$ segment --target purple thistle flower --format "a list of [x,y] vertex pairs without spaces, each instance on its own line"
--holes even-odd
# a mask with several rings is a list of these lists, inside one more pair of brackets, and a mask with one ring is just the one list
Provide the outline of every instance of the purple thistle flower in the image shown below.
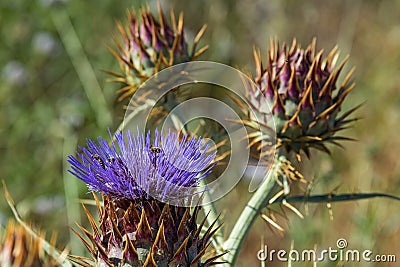
[[209,174],[214,164],[215,152],[208,153],[209,147],[203,139],[177,135],[171,132],[164,136],[156,130],[154,139],[150,139],[150,132],[133,136],[129,133],[118,132],[110,145],[101,137],[97,141],[87,140],[87,147],[81,147],[76,156],[69,156],[68,161],[71,165],[70,173],[87,183],[89,190],[102,193],[103,204],[94,196],[98,210],[99,224],[94,223],[93,217],[86,208],[86,214],[91,224],[92,232],[79,225],[84,235],[77,233],[94,260],[76,255],[71,257],[81,266],[199,266],[206,267],[215,265],[218,258],[224,254],[205,256],[211,238],[219,228],[214,228],[214,223],[202,234],[205,218],[200,223],[200,228],[197,223],[200,206],[191,207],[175,204],[188,203],[195,204],[194,195],[202,192],[197,186],[201,180]]
[[90,191],[99,192],[112,198],[133,200],[154,197],[163,201],[190,196],[197,193],[196,188],[200,181],[210,173],[214,163],[215,153],[206,153],[209,148],[202,138],[190,138],[186,135],[181,138],[171,131],[164,137],[156,130],[153,144],[148,131],[146,138],[140,134],[133,136],[127,131],[125,141],[122,131],[115,134],[115,139],[110,146],[102,137],[96,142],[87,139],[87,147],[81,147],[76,156],[69,156],[68,161],[71,165],[71,173],[86,183]]

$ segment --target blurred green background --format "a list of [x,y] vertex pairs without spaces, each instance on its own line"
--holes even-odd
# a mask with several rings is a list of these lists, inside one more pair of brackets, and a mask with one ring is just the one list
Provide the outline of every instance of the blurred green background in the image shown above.
[[[101,69],[118,71],[118,64],[106,47],[112,44],[112,34],[116,33],[115,20],[125,20],[125,9],[144,5],[145,1],[112,1],[42,0],[36,1],[2,0],[0,6],[0,179],[4,179],[23,217],[49,232],[55,230],[59,232],[59,243],[61,247],[69,242],[68,225],[81,215],[75,211],[78,202],[65,200],[87,197],[84,184],[67,173],[66,155],[74,153],[77,145],[84,145],[85,138],[108,137],[107,128],[116,129],[123,116],[123,103],[117,103],[115,92],[120,85],[104,82],[108,76]],[[247,0],[237,1],[189,1],[160,1],[164,9],[174,8],[176,14],[182,10],[185,15],[185,26],[188,36],[193,35],[205,23],[208,27],[202,42],[211,46],[201,59],[216,61],[253,72],[252,46],[259,47],[265,57],[270,36],[290,43],[294,37],[304,47],[317,36],[317,48],[327,52],[338,43],[342,59],[347,53],[351,56],[347,67],[356,66],[355,79],[357,86],[344,104],[348,108],[365,101],[364,105],[356,114],[363,118],[345,133],[359,141],[345,144],[346,150],[333,148],[332,157],[315,153],[311,160],[305,160],[301,167],[307,179],[314,182],[313,193],[343,192],[384,192],[400,196],[400,166],[398,152],[400,148],[399,126],[400,118],[400,1],[344,1]],[[286,210],[289,221],[280,220],[287,232],[282,236],[259,219],[246,242],[237,266],[261,266],[256,256],[262,237],[270,249],[289,249],[292,241],[296,249],[303,249],[336,247],[336,239],[346,238],[351,249],[370,249],[375,253],[396,254],[399,262],[400,203],[383,198],[349,203],[333,204],[333,221],[329,217],[329,211],[325,205],[308,205],[309,213],[303,220]],[[239,186],[218,204],[229,229],[248,197],[245,186]],[[318,266],[395,266],[388,263],[345,263],[319,263]],[[4,199],[0,197],[0,219],[3,224],[12,215]],[[156,1],[148,1],[150,8],[156,12]],[[275,262],[267,266],[287,266],[287,263]],[[312,263],[295,263],[291,266],[310,266]],[[298,208],[304,213],[304,205]]]

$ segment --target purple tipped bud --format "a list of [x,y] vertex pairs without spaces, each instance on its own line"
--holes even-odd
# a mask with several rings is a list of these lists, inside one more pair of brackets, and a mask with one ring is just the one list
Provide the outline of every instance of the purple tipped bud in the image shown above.
[[[330,52],[327,58],[323,58],[322,50],[316,54],[316,44],[315,39],[306,49],[302,49],[293,41],[290,51],[284,42],[280,51],[278,43],[271,41],[271,46],[268,55],[267,65],[264,69],[260,56],[256,53],[257,76],[253,79],[267,98],[274,101],[270,111],[276,120],[277,129],[276,130],[278,139],[282,139],[281,144],[289,151],[298,154],[306,147],[308,152],[308,147],[326,147],[323,143],[332,139],[338,130],[342,129],[344,124],[351,120],[338,116],[338,111],[349,91],[353,88],[353,84],[349,83],[350,75],[341,86],[336,86],[339,74],[343,67],[345,60],[335,71],[335,64],[337,56],[337,49],[335,48]],[[334,91],[341,87],[338,93]]]
[[[189,46],[184,36],[183,21],[183,16],[180,16],[177,25],[170,25],[165,18],[160,6],[158,19],[150,12],[146,9],[142,9],[138,15],[133,12],[128,14],[128,22],[125,28],[119,24],[119,29],[122,40],[122,45],[117,41],[118,51],[112,52],[120,62],[121,66],[123,81],[128,85],[129,91],[123,90],[124,93],[119,100],[124,98],[133,94],[144,81],[162,69],[170,66],[176,64],[193,60],[203,53],[205,49],[196,50],[196,48],[201,35],[196,38],[194,42],[190,46],[194,48],[189,50]],[[121,79],[121,75],[116,75],[119,82]],[[170,22],[177,23],[172,18]]]

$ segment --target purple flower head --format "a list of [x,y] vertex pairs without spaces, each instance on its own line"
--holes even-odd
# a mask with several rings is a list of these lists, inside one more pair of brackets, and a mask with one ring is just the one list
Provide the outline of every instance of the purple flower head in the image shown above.
[[139,134],[133,137],[128,130],[124,138],[122,131],[115,134],[115,139],[110,146],[102,137],[96,142],[87,139],[87,146],[80,149],[76,156],[69,155],[68,161],[71,165],[71,173],[86,183],[90,191],[98,192],[114,198],[136,199],[153,197],[163,201],[190,196],[197,193],[196,188],[200,181],[210,173],[214,165],[215,152],[208,153],[209,147],[202,138],[190,138],[186,136],[181,137],[170,131],[164,138],[157,130],[152,143],[149,131],[146,137]]

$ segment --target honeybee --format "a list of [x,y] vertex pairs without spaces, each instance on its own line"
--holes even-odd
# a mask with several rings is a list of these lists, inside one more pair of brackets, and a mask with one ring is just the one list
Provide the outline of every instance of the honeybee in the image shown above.
[[151,157],[152,159],[151,158],[153,166],[156,167],[156,165],[157,159],[159,155],[162,151],[162,149],[160,147],[152,146],[151,145],[150,150],[154,155],[154,157]]
[[112,164],[115,162],[115,158],[114,157],[110,157],[108,161]]
[[157,153],[161,153],[161,151],[162,151],[160,147],[151,146],[150,149],[151,152],[159,154]]
[[99,158],[101,157],[97,154],[92,154],[92,157],[94,161],[95,159],[98,163],[99,161],[99,163],[103,169],[107,169],[106,168],[105,164],[102,158]]

